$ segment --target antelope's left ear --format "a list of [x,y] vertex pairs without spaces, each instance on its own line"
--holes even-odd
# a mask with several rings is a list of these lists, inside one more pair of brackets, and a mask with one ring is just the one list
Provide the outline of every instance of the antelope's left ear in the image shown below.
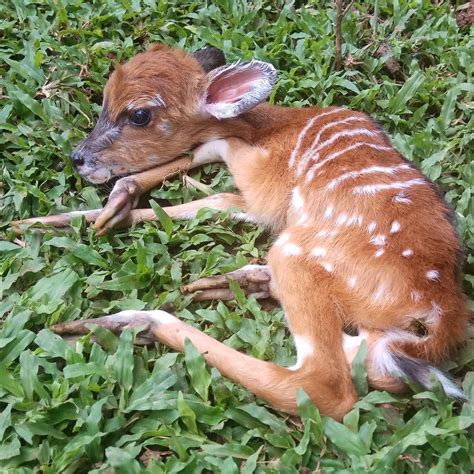
[[255,60],[248,63],[236,63],[221,67],[210,72],[207,76],[208,82],[202,111],[219,119],[230,118],[235,117],[251,109],[268,97],[276,80],[276,70],[271,64]]
[[208,73],[213,70],[217,68],[226,64],[226,59],[224,53],[220,49],[213,47],[205,47],[193,53],[192,55],[199,63],[205,72]]

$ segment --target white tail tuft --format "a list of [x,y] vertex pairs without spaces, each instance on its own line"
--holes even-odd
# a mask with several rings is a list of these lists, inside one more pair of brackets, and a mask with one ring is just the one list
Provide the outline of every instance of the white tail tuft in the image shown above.
[[444,373],[430,364],[426,361],[408,356],[397,352],[390,348],[391,343],[398,341],[418,339],[418,337],[404,331],[392,331],[381,338],[375,345],[372,351],[371,358],[375,369],[382,375],[388,375],[407,378],[419,386],[429,389],[433,389],[433,380],[437,380],[442,386],[445,392],[448,397],[466,401],[466,397],[462,390]]

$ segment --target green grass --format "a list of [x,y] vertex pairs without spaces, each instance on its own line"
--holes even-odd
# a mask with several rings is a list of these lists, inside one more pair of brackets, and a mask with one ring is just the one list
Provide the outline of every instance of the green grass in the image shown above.
[[[472,212],[473,158],[473,96],[474,36],[468,26],[460,30],[448,2],[389,0],[355,2],[343,23],[344,54],[349,61],[341,72],[334,72],[334,9],[331,2],[304,2],[261,1],[167,2],[155,0],[57,1],[5,0],[0,7],[0,148],[2,155],[2,178],[0,182],[0,222],[4,238],[0,246],[0,472],[98,472],[286,472],[391,472],[468,473],[474,461],[469,429],[474,420],[472,404],[456,405],[439,390],[399,396],[367,391],[360,369],[356,375],[362,397],[342,423],[320,418],[315,408],[300,394],[301,422],[271,410],[239,386],[206,367],[192,345],[183,356],[161,347],[134,347],[130,331],[117,338],[104,330],[96,330],[97,345],[87,335],[71,346],[46,328],[58,321],[101,315],[124,309],[171,307],[180,317],[236,349],[286,365],[294,361],[294,350],[280,309],[267,310],[241,294],[230,303],[197,304],[180,295],[179,285],[201,276],[230,271],[255,258],[264,258],[271,238],[261,228],[233,223],[226,215],[204,211],[196,219],[170,227],[151,224],[99,238],[78,219],[70,232],[29,233],[15,241],[7,225],[10,220],[71,210],[101,207],[108,189],[94,189],[73,173],[67,156],[97,118],[103,86],[114,61],[123,61],[156,40],[194,50],[208,43],[223,48],[229,60],[256,58],[272,62],[281,72],[271,101],[285,105],[338,104],[368,112],[383,124],[399,150],[441,186],[456,213],[458,228],[467,248],[467,269],[474,267],[474,217]],[[473,343],[446,366],[474,399]],[[178,178],[151,193],[154,200],[176,204],[202,196],[202,190],[184,186]],[[214,191],[233,189],[227,170],[208,165],[191,174]],[[387,40],[402,72],[395,79],[375,52],[382,40]],[[473,296],[474,276],[464,275],[465,292]]]

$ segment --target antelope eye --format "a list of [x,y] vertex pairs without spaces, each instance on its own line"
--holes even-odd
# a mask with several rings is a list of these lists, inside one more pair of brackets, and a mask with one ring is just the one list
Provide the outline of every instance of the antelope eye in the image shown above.
[[148,124],[150,122],[151,118],[151,113],[149,109],[140,109],[133,111],[130,116],[130,121],[133,125],[138,126],[144,126]]

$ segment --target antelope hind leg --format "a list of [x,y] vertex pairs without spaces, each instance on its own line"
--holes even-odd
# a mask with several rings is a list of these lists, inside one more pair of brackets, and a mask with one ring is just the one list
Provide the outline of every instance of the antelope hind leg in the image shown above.
[[242,287],[248,296],[253,296],[258,299],[267,298],[271,296],[270,286],[271,282],[271,273],[268,265],[258,265],[250,264],[227,274],[203,278],[187,285],[181,286],[181,291],[186,294],[192,294],[195,301],[220,300],[230,300],[236,297],[229,287],[229,280],[234,280]]

